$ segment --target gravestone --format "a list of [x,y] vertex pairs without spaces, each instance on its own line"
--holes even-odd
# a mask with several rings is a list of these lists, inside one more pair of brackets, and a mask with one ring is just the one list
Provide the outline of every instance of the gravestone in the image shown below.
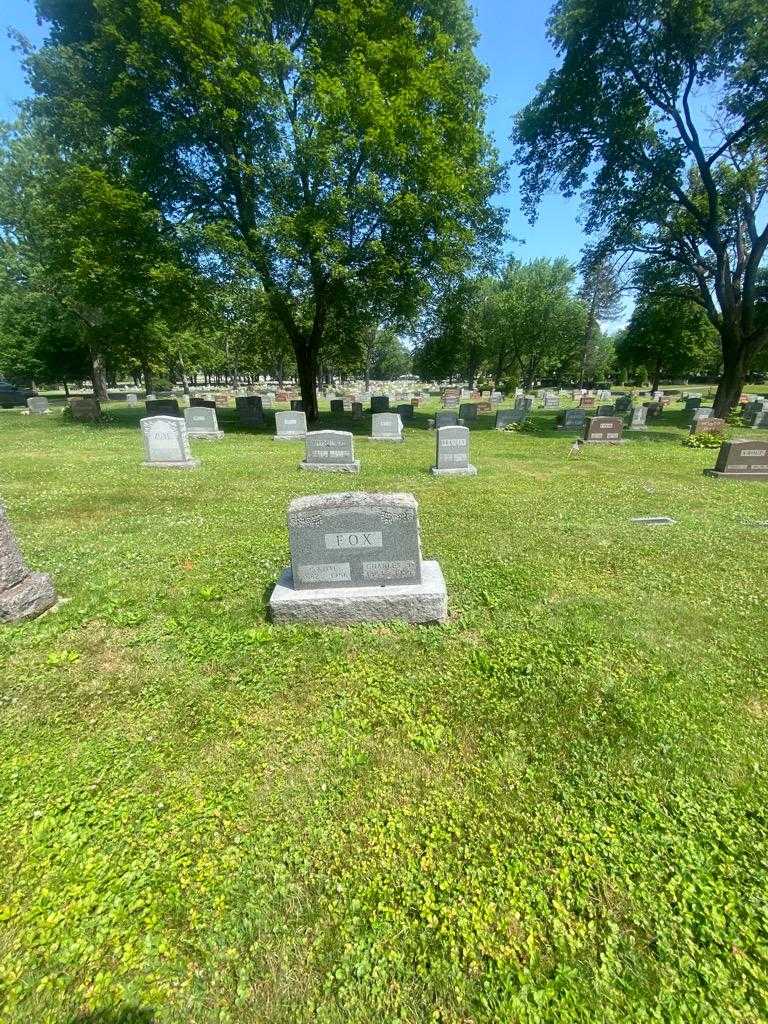
[[768,441],[760,441],[749,439],[738,439],[724,442],[721,446],[714,469],[704,470],[705,475],[726,479],[736,479],[768,481]]
[[274,392],[267,392],[262,396],[262,408],[266,410],[272,410],[274,406],[276,397]]
[[445,395],[443,399],[443,407],[450,410],[459,408],[460,400],[458,395]]
[[351,406],[352,419],[355,421],[361,421],[364,417],[364,410],[362,402],[358,401],[352,401]]
[[343,414],[344,410],[344,403],[343,399],[331,399],[330,402],[330,411],[332,414],[339,415]]
[[498,410],[496,414],[495,425],[495,430],[503,430],[508,424],[521,424],[525,422],[527,415],[525,408],[516,408],[512,409]]
[[629,412],[632,407],[632,397],[629,395],[624,394],[617,396],[615,403],[615,413],[624,413]]
[[188,438],[204,440],[222,440],[225,434],[218,427],[216,410],[205,406],[194,406],[184,410],[184,417]]
[[342,493],[296,498],[290,504],[287,514],[292,566],[284,571],[270,599],[270,610],[274,623],[310,622],[324,624],[396,620],[418,623],[445,622],[447,618],[447,591],[438,562],[422,561],[417,502],[411,494]]
[[701,404],[702,400],[700,396],[689,396],[685,402],[685,411],[690,412],[698,408]]
[[194,407],[216,409],[216,401],[197,397],[193,397],[190,401],[190,408],[196,408]]
[[10,526],[4,506],[0,503],[0,623],[13,623],[37,617],[56,603],[57,598],[51,578],[47,575],[30,571],[24,561]]
[[230,400],[230,394],[225,392],[223,393],[219,393],[215,395],[214,400],[215,404],[217,408],[227,408]]
[[235,399],[235,403],[240,423],[245,426],[261,426],[264,422],[264,417],[262,401],[260,396],[254,395],[249,395],[245,396],[240,396]]
[[276,428],[277,432],[273,439],[276,441],[287,441],[300,440],[306,438],[307,430],[306,415],[302,412],[276,412],[275,416]]
[[291,411],[300,412],[304,412],[303,400],[299,399],[290,399],[290,405]]
[[584,431],[584,442],[591,444],[617,444],[622,442],[623,420],[618,417],[604,417],[594,416],[587,418]]
[[436,464],[431,471],[433,475],[438,476],[477,475],[477,469],[469,461],[469,440],[470,432],[466,426],[444,426],[437,430],[436,455]]
[[583,430],[586,422],[586,411],[582,408],[565,409],[561,416],[557,429],[566,431],[577,430]]
[[185,422],[181,418],[169,416],[157,416],[140,419],[140,423],[145,449],[145,460],[142,464],[145,468],[194,469],[200,465],[200,460],[192,458],[189,446]]
[[69,405],[72,415],[73,420],[80,422],[96,422],[101,416],[101,410],[100,403],[94,398],[90,396],[75,398],[70,399]]
[[408,403],[403,403],[396,406],[396,411],[403,422],[405,422],[413,419],[414,415],[414,410],[412,404]]
[[164,399],[148,400],[145,404],[146,412],[148,417],[160,416],[179,417],[181,416],[180,408],[177,399]]
[[703,418],[711,418],[715,412],[712,407],[706,407],[700,406],[693,410],[693,422]]
[[544,409],[559,409],[560,403],[559,395],[549,393],[545,393],[544,398]]
[[580,402],[580,406],[585,409],[590,408],[588,409],[594,408],[595,404],[595,397],[588,395],[582,395]]
[[49,413],[49,403],[47,398],[43,397],[30,397],[26,402],[30,415],[43,415]]
[[614,405],[610,404],[600,405],[597,410],[597,416],[603,416],[610,417],[615,416],[617,411]]
[[138,396],[132,393],[128,393],[126,396],[126,401],[129,406],[134,406],[138,404]]
[[646,422],[648,410],[647,406],[639,406],[632,409],[632,417],[628,429],[634,431],[647,431],[648,427]]
[[385,395],[377,395],[371,397],[370,404],[370,410],[373,415],[387,413],[389,409],[389,397]]
[[750,424],[752,429],[768,429],[768,406],[766,406],[761,409],[756,410],[753,415]]
[[476,404],[470,403],[464,403],[459,406],[459,417],[463,420],[465,424],[477,422],[478,408]]
[[402,442],[404,439],[402,435],[402,422],[398,413],[381,413],[372,415],[372,433],[370,439],[374,441],[397,442]]
[[710,416],[702,416],[694,419],[689,430],[689,435],[708,434],[723,434],[726,426],[726,420]]
[[317,471],[359,473],[360,462],[354,459],[353,436],[350,432],[332,430],[323,430],[305,433],[306,448],[304,461],[299,464],[301,469]]
[[457,412],[453,410],[443,409],[436,412],[434,419],[429,419],[429,425],[430,429],[459,425],[459,418]]

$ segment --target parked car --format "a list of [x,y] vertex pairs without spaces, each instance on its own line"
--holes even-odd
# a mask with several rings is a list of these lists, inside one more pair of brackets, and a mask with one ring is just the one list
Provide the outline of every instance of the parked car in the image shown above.
[[4,380],[0,380],[0,408],[9,408],[26,405],[27,399],[36,395],[35,391],[28,388],[18,387]]

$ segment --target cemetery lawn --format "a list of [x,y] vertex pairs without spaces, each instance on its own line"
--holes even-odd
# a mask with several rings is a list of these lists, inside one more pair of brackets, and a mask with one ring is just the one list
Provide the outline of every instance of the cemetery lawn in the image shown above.
[[[768,1019],[768,484],[706,479],[717,452],[685,449],[682,412],[666,412],[659,424],[620,447],[593,447],[569,458],[570,436],[554,432],[554,413],[535,413],[528,433],[495,433],[485,416],[470,437],[477,478],[431,478],[435,442],[421,410],[401,446],[355,441],[363,471],[352,479],[298,471],[303,444],[274,444],[271,433],[238,430],[234,410],[221,413],[222,443],[192,442],[203,466],[192,473],[144,469],[137,411],[114,405],[104,427],[0,412],[0,492],[29,564],[52,574],[66,603],[34,623],[0,629],[0,1020],[14,1024],[363,1024],[537,1024],[647,1022],[754,1024]],[[345,489],[412,492],[419,499],[424,557],[439,559],[449,588],[450,623],[442,628],[392,624],[333,628],[272,626],[265,615],[270,590],[289,558],[285,514],[291,497]],[[671,515],[674,527],[634,526],[632,516]]]

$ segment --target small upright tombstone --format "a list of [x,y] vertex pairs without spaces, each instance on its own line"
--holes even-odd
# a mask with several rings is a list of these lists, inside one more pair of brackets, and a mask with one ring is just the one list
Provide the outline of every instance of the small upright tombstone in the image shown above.
[[376,395],[371,397],[370,404],[370,410],[373,415],[387,413],[389,410],[389,396],[385,395]]
[[352,421],[360,421],[364,419],[364,411],[362,402],[358,401],[353,401],[351,404]]
[[148,417],[162,416],[171,417],[180,417],[181,413],[178,401],[172,398],[161,398],[163,399],[148,400],[145,402],[146,412]]
[[73,420],[80,422],[95,422],[99,420],[101,416],[101,410],[100,403],[93,396],[87,396],[83,397],[70,399],[69,405]]
[[299,464],[301,469],[317,471],[359,473],[360,461],[354,459],[353,436],[350,432],[330,430],[308,432],[305,436],[306,448],[304,461]]
[[557,430],[570,431],[574,430],[579,431],[584,429],[586,418],[586,411],[582,408],[571,408],[564,411],[561,415],[560,422],[557,426]]
[[302,440],[306,437],[307,431],[306,414],[302,412],[290,412],[284,411],[275,413],[276,428],[277,432],[273,439],[276,441],[285,441]]
[[559,409],[560,403],[560,399],[559,394],[548,392],[544,394],[544,409],[556,410]]
[[594,396],[588,395],[581,395],[580,403],[581,407],[585,409],[589,409],[594,408],[595,404],[595,400]]
[[140,421],[146,456],[143,466],[153,468],[186,469],[196,469],[200,464],[200,460],[191,457],[186,426],[182,418],[168,416],[145,417]]
[[496,414],[495,425],[495,429],[500,431],[505,429],[508,425],[524,423],[527,417],[527,413],[524,407],[518,408],[510,409],[498,410]]
[[756,410],[753,414],[751,420],[751,429],[768,429],[768,404],[761,409]]
[[436,412],[433,419],[428,420],[428,424],[429,430],[442,427],[459,425],[459,418],[456,411],[447,409],[441,409]]
[[597,416],[615,416],[617,411],[613,404],[606,404],[604,405],[600,405],[597,410]]
[[726,422],[723,418],[719,418],[710,416],[702,416],[694,419],[689,430],[689,434],[694,436],[701,434],[714,434],[719,435],[725,433]]
[[438,428],[437,433],[436,456],[436,464],[431,471],[433,475],[440,476],[477,475],[477,468],[469,462],[469,439],[470,433],[468,427],[456,425]]
[[29,414],[34,415],[43,415],[49,413],[49,403],[47,398],[43,397],[30,397],[26,402]]
[[254,395],[239,396],[235,400],[236,408],[240,422],[244,426],[261,426],[264,422],[264,415],[261,397]]
[[691,412],[696,409],[701,405],[702,400],[700,396],[690,396],[686,398],[685,407],[685,412]]
[[714,469],[704,470],[705,475],[726,479],[738,479],[758,481],[768,481],[768,441],[757,441],[750,439],[736,439],[729,441],[725,441],[721,446]]
[[193,439],[217,441],[223,439],[225,433],[218,428],[216,409],[205,406],[192,406],[184,410],[184,418],[188,436]]
[[471,403],[462,403],[459,408],[459,416],[465,424],[476,422],[478,413],[478,405]]
[[292,411],[297,412],[303,412],[304,410],[303,400],[299,399],[290,399],[290,407]]
[[415,623],[441,623],[447,621],[447,592],[439,563],[422,560],[417,501],[411,494],[371,494],[358,492],[301,497],[291,501],[288,512],[291,564],[283,573],[270,598],[270,610],[274,623],[304,622],[335,625],[354,622],[400,620]]
[[632,399],[631,395],[626,394],[622,394],[617,396],[615,403],[615,413],[628,413],[632,407]]
[[372,417],[372,433],[370,438],[372,441],[401,442],[404,440],[402,433],[402,422],[398,413],[387,413],[374,414]]
[[194,407],[214,409],[215,410],[217,406],[215,400],[197,397],[192,397],[190,401],[190,408]]
[[629,425],[627,429],[633,431],[647,431],[648,427],[646,422],[648,410],[647,406],[637,406],[632,409],[632,417]]
[[584,442],[590,444],[617,444],[622,442],[623,420],[618,417],[605,417],[595,416],[587,418],[584,433]]
[[331,399],[330,402],[330,412],[335,415],[340,415],[344,413],[344,403],[343,399]]
[[126,403],[130,406],[134,406],[138,404],[138,396],[134,393],[127,393],[126,396]]
[[396,410],[402,421],[405,422],[413,419],[414,413],[414,409],[411,403],[402,403],[397,405]]
[[459,395],[448,393],[443,396],[442,404],[445,409],[459,409],[460,400]]
[[693,422],[703,418],[711,418],[714,413],[714,409],[711,407],[707,407],[699,406],[693,410]]
[[13,623],[37,617],[56,603],[57,597],[51,578],[46,574],[31,572],[24,561],[8,521],[5,509],[0,503],[0,623]]

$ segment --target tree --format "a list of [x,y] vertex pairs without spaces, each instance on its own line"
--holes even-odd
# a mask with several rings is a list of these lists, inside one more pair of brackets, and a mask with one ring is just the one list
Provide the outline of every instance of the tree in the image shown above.
[[617,345],[617,357],[620,366],[632,373],[642,367],[651,383],[652,389],[657,390],[662,377],[682,377],[717,370],[719,362],[716,331],[698,304],[682,302],[676,297],[651,293],[642,297],[636,306],[629,324]]
[[102,167],[81,163],[48,141],[45,123],[31,121],[0,138],[0,238],[3,242],[2,255],[17,287],[36,302],[38,310],[48,309],[48,338],[56,337],[80,364],[87,355],[96,397],[106,399],[107,362],[117,363],[136,356],[148,375],[149,352],[158,349],[157,318],[183,315],[191,279],[176,242],[147,198]]
[[619,315],[621,308],[621,288],[614,263],[606,258],[591,259],[588,254],[582,262],[581,270],[583,279],[579,295],[587,310],[587,315],[581,371],[579,378],[581,388],[586,378],[596,379],[598,365],[601,369],[606,360],[602,358],[605,348],[602,342],[602,333],[599,321],[615,319]]
[[521,163],[525,206],[533,218],[541,194],[555,182],[567,196],[585,188],[589,212],[587,229],[600,234],[593,253],[625,252],[646,263],[645,272],[656,275],[656,286],[700,305],[719,334],[723,369],[715,401],[716,415],[725,416],[737,399],[749,367],[768,340],[768,330],[756,313],[765,290],[758,278],[768,245],[766,214],[768,125],[768,21],[763,0],[702,0],[694,5],[680,0],[558,0],[550,24],[550,38],[562,60],[518,118],[514,136]]
[[374,5],[364,0],[183,0],[170,4],[109,0],[90,5],[38,0],[38,12],[52,23],[51,42],[28,60],[39,105],[68,139],[109,134],[132,172],[168,215],[212,226],[259,278],[275,320],[280,323],[294,348],[305,411],[310,421],[317,417],[315,383],[328,328],[372,294],[387,295],[392,315],[414,315],[436,265],[460,267],[470,260],[479,240],[498,234],[500,216],[488,203],[501,174],[484,126],[484,71],[473,54],[475,34],[465,0],[382,0]]

